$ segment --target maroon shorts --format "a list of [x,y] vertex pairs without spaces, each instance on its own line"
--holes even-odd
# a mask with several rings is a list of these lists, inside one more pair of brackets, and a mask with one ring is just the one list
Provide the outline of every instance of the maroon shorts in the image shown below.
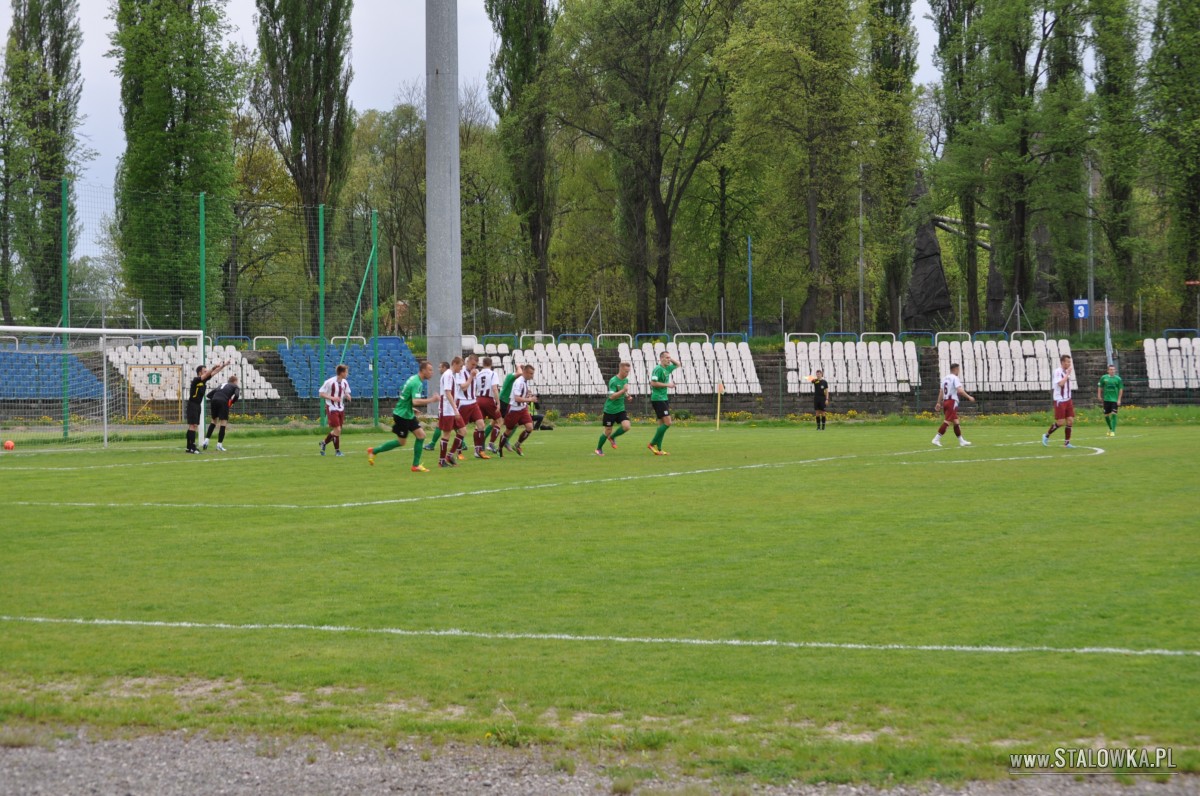
[[1075,412],[1073,404],[1073,399],[1061,402],[1055,402],[1054,413],[1055,420],[1057,421],[1075,417]]
[[944,420],[949,423],[954,423],[958,422],[957,403],[956,402],[947,401],[943,403]]
[[523,425],[532,423],[533,421],[527,408],[522,407],[520,408],[515,408],[510,411],[505,418],[504,422],[506,427],[510,429]]
[[458,406],[464,422],[468,424],[477,421],[483,421],[483,415],[477,402]]
[[438,426],[441,431],[445,433],[453,432],[458,429],[465,428],[466,422],[458,416],[450,415],[452,416],[440,416],[438,422]]
[[327,416],[328,424],[331,429],[343,427],[344,422],[344,410],[335,410],[327,408]]
[[484,418],[496,421],[501,421],[502,417],[498,408],[494,400],[488,397],[482,397],[478,399],[478,406]]

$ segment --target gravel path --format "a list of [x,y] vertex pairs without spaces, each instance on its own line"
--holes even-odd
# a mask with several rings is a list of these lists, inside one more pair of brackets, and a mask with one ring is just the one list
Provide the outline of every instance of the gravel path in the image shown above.
[[1200,794],[1200,776],[1176,776],[1160,784],[1147,777],[1135,777],[1132,785],[1122,785],[1106,777],[1075,778],[1055,775],[1016,778],[951,787],[933,784],[881,790],[864,786],[765,786],[746,781],[716,783],[677,775],[665,780],[623,781],[604,765],[577,761],[573,774],[555,769],[555,762],[572,756],[557,750],[516,750],[460,745],[402,745],[393,749],[341,748],[314,741],[210,740],[179,733],[118,740],[89,741],[83,733],[74,738],[0,747],[0,791],[1,795],[196,796],[290,796],[308,794],[327,796],[389,794],[486,794],[500,796],[511,794],[587,794],[628,793],[697,796],[701,794],[800,794],[804,796],[948,796],[1047,796],[1051,794],[1120,796]]

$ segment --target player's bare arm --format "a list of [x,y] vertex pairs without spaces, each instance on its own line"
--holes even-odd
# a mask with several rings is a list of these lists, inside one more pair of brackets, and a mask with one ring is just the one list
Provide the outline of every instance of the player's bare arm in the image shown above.
[[957,389],[957,393],[960,397],[964,397],[971,402],[975,402],[975,398],[966,392],[964,388],[960,387]]

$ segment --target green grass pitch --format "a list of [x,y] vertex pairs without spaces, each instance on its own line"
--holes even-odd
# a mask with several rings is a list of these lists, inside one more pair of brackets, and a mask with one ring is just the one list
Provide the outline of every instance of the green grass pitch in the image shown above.
[[[132,442],[75,450],[23,445],[0,458],[0,722],[357,737],[385,744],[410,734],[500,744],[552,743],[568,754],[613,753],[709,774],[836,781],[1004,776],[1011,751],[1049,752],[1059,745],[1170,745],[1184,770],[1199,771],[1200,683],[1200,426],[1132,423],[1108,440],[1095,420],[1076,433],[1077,450],[1041,446],[1038,421],[971,426],[969,449],[931,447],[934,424],[872,425],[679,426],[665,438],[670,458],[649,455],[650,428],[640,424],[602,459],[591,454],[600,428],[574,426],[533,435],[524,458],[464,463],[457,471],[410,474],[410,448],[389,452],[368,468],[363,450],[388,438],[387,432],[348,434],[345,458],[318,457],[316,436],[255,436],[232,429],[226,454],[181,455],[182,440]],[[37,619],[89,619],[87,624],[39,623]]]

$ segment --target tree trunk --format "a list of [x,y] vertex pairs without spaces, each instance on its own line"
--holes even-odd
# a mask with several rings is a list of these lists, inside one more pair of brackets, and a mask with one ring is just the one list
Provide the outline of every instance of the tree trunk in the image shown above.
[[654,190],[651,194],[651,209],[655,224],[654,237],[655,274],[653,279],[655,291],[655,329],[667,330],[666,305],[668,297],[672,239],[672,226],[666,206],[658,192]]
[[815,331],[819,291],[820,256],[819,237],[820,230],[819,219],[819,195],[817,183],[817,159],[815,151],[810,146],[808,177],[806,192],[806,209],[808,233],[808,245],[810,280],[800,316],[800,328],[802,332],[811,333]]
[[729,228],[728,209],[728,179],[729,171],[727,167],[723,165],[718,168],[718,220],[719,224],[718,237],[716,288],[716,306],[718,323],[722,318],[722,313],[726,296],[726,278],[728,258],[728,254],[731,248],[731,233]]
[[960,197],[963,227],[966,238],[966,285],[968,316],[968,328],[973,332],[978,331],[982,328],[980,324],[978,256],[978,232],[976,224],[976,205],[973,193],[965,192]]
[[319,211],[317,207],[305,205],[303,212],[306,231],[307,245],[306,253],[308,278],[311,287],[310,296],[310,334],[314,336],[320,336],[320,264],[321,254],[320,250]]
[[986,288],[986,319],[989,328],[996,330],[1003,328],[1005,323],[1004,306],[1005,291],[1004,278],[997,265],[994,250],[988,253],[988,272]]

